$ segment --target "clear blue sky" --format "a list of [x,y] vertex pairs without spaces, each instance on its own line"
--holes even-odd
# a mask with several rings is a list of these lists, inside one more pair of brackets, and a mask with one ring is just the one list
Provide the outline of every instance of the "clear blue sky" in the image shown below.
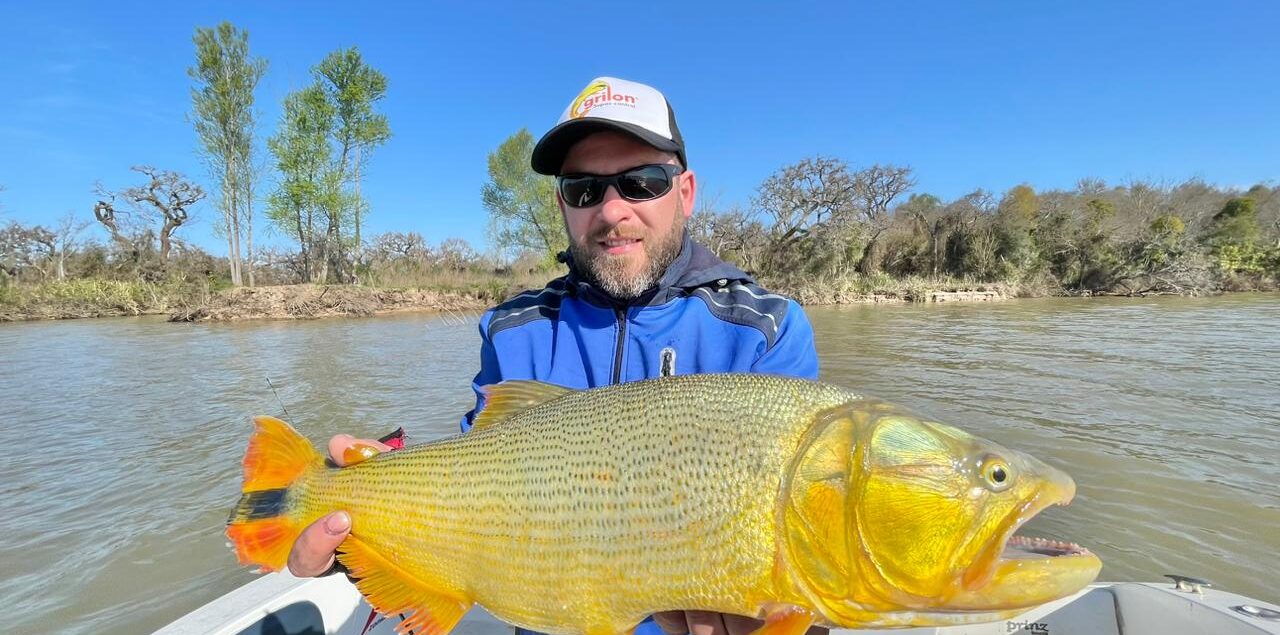
[[[580,88],[600,74],[655,84],[673,102],[704,191],[720,193],[721,203],[746,202],[762,180],[783,165],[819,153],[862,165],[883,162],[911,165],[921,190],[949,199],[980,187],[999,192],[1024,181],[1040,189],[1071,187],[1078,178],[1179,180],[1195,176],[1226,187],[1280,180],[1280,4],[1269,0],[1198,2],[859,2],[648,2],[537,3],[418,2],[374,9],[351,2],[7,3],[0,10],[0,186],[0,221],[51,222],[71,209],[90,219],[95,180],[115,189],[134,184],[129,166],[144,163],[184,172],[207,186],[211,181],[195,152],[197,140],[188,122],[192,31],[227,19],[250,32],[251,51],[271,64],[258,92],[261,140],[274,131],[284,95],[309,83],[309,68],[335,48],[355,45],[391,82],[383,107],[395,136],[373,156],[365,181],[372,231],[417,230],[433,243],[456,235],[484,248],[485,213],[479,201],[489,152],[523,126],[541,135]],[[222,246],[210,229],[216,210],[202,203],[199,223],[179,233],[218,254]]]

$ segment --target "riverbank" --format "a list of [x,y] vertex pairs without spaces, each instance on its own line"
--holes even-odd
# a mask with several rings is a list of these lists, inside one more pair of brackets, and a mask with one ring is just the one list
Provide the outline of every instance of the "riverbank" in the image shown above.
[[[34,320],[153,315],[167,315],[172,322],[225,321],[261,319],[313,319],[333,317],[364,317],[406,311],[481,311],[539,282],[473,285],[450,288],[415,287],[389,288],[337,285],[301,284],[215,290],[204,284],[157,284],[138,282],[83,280],[48,284],[8,291],[0,298],[0,322]],[[865,287],[811,284],[800,288],[774,287],[808,305],[926,302],[994,302],[1019,296],[1018,290],[1006,285],[928,285],[918,282]]]
[[[481,311],[525,289],[541,285],[542,279],[502,279],[494,277],[481,281],[472,280],[426,286],[384,287],[303,284],[215,289],[206,282],[153,283],[94,280],[76,280],[0,290],[0,322],[13,321],[152,315],[165,315],[175,322],[222,321],[265,319],[313,319],[333,317],[363,317],[407,311]],[[896,279],[885,276],[791,281],[762,281],[765,287],[793,298],[806,306],[959,302],[996,302],[1019,298],[1074,295],[1039,286],[1004,283],[974,283],[954,280]]]
[[349,286],[302,284],[294,285],[233,289],[211,295],[199,303],[170,312],[170,321],[189,322],[212,320],[217,321],[256,319],[310,319],[330,317],[362,317],[406,311],[467,311],[482,310],[493,304],[493,298],[483,294],[420,289],[386,289]]
[[311,319],[331,317],[360,317],[407,311],[457,311],[482,310],[527,287],[530,281],[487,279],[479,281],[460,278],[452,281],[420,286],[389,287],[301,284],[216,289],[206,281],[152,283],[140,281],[74,280],[0,289],[0,322],[154,315],[165,315],[172,321],[184,322],[265,319]]

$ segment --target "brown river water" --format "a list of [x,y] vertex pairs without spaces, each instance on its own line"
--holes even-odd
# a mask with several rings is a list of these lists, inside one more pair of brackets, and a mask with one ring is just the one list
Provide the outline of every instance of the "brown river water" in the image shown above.
[[[450,434],[472,399],[468,385],[477,365],[476,316],[417,314],[366,319],[224,324],[171,324],[152,318],[0,324],[0,537],[0,599],[3,633],[146,633],[252,579],[227,549],[222,526],[237,496],[240,456],[255,414],[287,415],[315,442],[341,431],[372,437],[404,424],[415,442]],[[825,379],[894,401],[1044,459],[1074,475],[1080,491],[1072,506],[1048,510],[1021,533],[1077,541],[1101,555],[1104,580],[1154,580],[1169,572],[1208,578],[1219,587],[1274,602],[1280,597],[1280,295],[1236,295],[1214,298],[1020,300],[994,304],[811,307]]]

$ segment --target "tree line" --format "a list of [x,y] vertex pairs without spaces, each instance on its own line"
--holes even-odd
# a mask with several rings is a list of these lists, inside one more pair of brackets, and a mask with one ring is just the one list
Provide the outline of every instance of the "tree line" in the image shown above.
[[[207,280],[231,285],[292,282],[367,283],[410,281],[427,272],[553,272],[567,244],[551,178],[533,173],[528,162],[535,140],[526,129],[515,132],[488,155],[488,179],[478,194],[488,214],[489,253],[482,253],[458,238],[431,245],[413,231],[367,236],[363,230],[370,208],[360,190],[373,152],[391,138],[390,122],[377,108],[388,92],[388,78],[365,61],[356,47],[334,50],[310,69],[310,83],[286,96],[274,133],[258,140],[255,91],[270,65],[250,53],[248,33],[227,23],[195,29],[190,97],[197,152],[208,169],[207,186],[174,171],[148,165],[133,166],[136,183],[118,189],[95,185],[90,214],[69,214],[51,225],[0,224],[0,289],[16,283],[82,278]],[[1195,179],[1171,184],[1136,180],[1114,185],[1086,177],[1070,189],[1037,190],[1025,183],[1000,194],[979,189],[948,201],[919,189],[911,167],[879,164],[858,168],[839,158],[814,156],[781,167],[757,186],[749,201],[727,206],[704,196],[688,228],[719,256],[787,290],[855,277],[873,280],[910,279],[1013,283],[1045,293],[1190,293],[1274,286],[1280,275],[1280,187],[1262,184],[1245,189],[1220,187]],[[225,255],[210,255],[180,237],[201,203],[217,209],[215,231],[227,242]],[[260,214],[292,247],[254,247],[254,219]],[[84,231],[95,222],[107,233],[108,243],[85,239]]]
[[[1137,180],[1110,186],[1096,177],[1080,179],[1073,189],[1037,190],[1023,183],[1001,194],[978,189],[949,201],[916,189],[916,176],[910,167],[878,164],[856,169],[838,158],[813,156],[782,167],[762,182],[747,203],[724,207],[704,197],[689,226],[690,233],[721,257],[789,290],[853,276],[1009,283],[1044,294],[1122,293],[1200,293],[1243,288],[1273,288],[1280,277],[1280,186],[1255,185],[1245,190],[1217,187],[1196,178],[1172,184]],[[491,219],[490,236],[493,243],[514,253],[535,252],[540,262],[549,262],[564,245],[551,180],[523,168],[534,139],[521,129],[489,156],[490,179],[482,194]]]

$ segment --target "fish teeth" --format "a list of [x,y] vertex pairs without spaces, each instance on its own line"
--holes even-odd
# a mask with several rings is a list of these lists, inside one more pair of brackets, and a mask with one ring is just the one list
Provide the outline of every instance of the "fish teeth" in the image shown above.
[[1027,536],[1015,535],[1010,538],[1008,542],[1012,546],[1036,548],[1043,548],[1078,554],[1089,554],[1089,550],[1073,542]]

